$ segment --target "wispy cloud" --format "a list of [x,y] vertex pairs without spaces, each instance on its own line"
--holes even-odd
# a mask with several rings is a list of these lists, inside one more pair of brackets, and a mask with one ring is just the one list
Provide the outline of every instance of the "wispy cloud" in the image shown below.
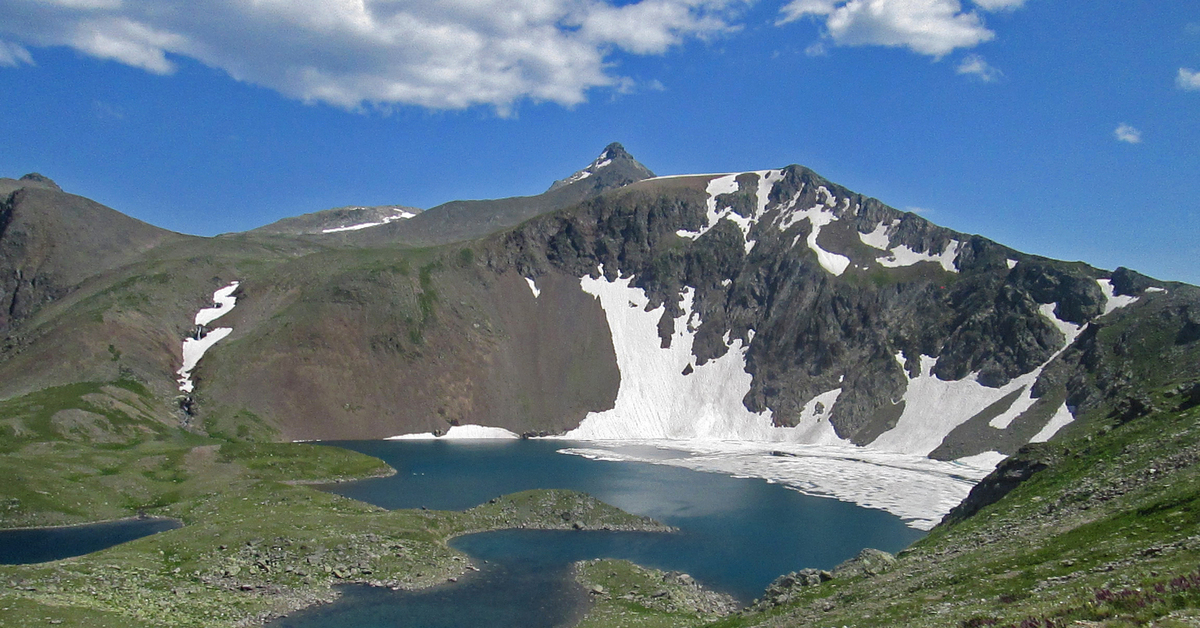
[[[825,28],[824,36],[837,45],[848,46],[876,45],[907,48],[919,54],[940,58],[959,48],[971,48],[994,38],[996,34],[986,27],[978,11],[964,11],[960,0],[791,0],[781,8],[778,24],[784,24],[807,17],[823,20]],[[979,0],[974,3],[979,10],[1009,10],[1019,8],[1025,0]]]
[[13,43],[0,40],[0,67],[16,67],[22,64],[33,64],[32,58],[29,52],[23,47]]
[[990,11],[1011,10],[1021,8],[1024,4],[1026,0],[973,0],[974,4],[982,9]]
[[[159,74],[171,74],[184,56],[223,70],[235,79],[272,88],[292,98],[353,109],[372,106],[415,105],[436,109],[456,109],[489,104],[503,113],[523,99],[573,105],[586,101],[588,91],[596,88],[623,89],[629,82],[614,67],[613,55],[619,51],[636,55],[659,55],[690,39],[718,37],[739,27],[735,22],[747,0],[643,0],[621,3],[614,0],[430,0],[397,3],[389,0],[193,0],[189,2],[98,0],[42,0],[38,2],[0,2],[0,35],[27,46],[65,45],[95,57],[111,60]],[[0,66],[33,62],[23,45],[0,43]]]
[[100,100],[94,100],[92,104],[93,115],[99,120],[107,121],[114,120],[123,120],[125,116],[124,110],[119,106]]
[[980,81],[987,83],[994,82],[1003,77],[1003,73],[998,69],[988,64],[982,56],[976,54],[972,54],[965,57],[956,68],[956,73],[973,77]]
[[1187,91],[1200,91],[1200,72],[1186,68],[1180,67],[1176,79],[1176,84],[1178,88]]
[[1132,144],[1137,144],[1142,142],[1142,136],[1141,131],[1130,125],[1125,123],[1120,123],[1114,132],[1114,137],[1119,141]]

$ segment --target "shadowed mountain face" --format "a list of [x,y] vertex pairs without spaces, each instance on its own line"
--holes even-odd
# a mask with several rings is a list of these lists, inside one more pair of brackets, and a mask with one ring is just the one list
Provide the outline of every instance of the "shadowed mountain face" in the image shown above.
[[[522,433],[564,433],[593,438],[706,438],[854,444],[951,460],[995,450],[1009,455],[1028,442],[1048,439],[1084,413],[1103,408],[1136,414],[1145,387],[1187,381],[1200,365],[1200,296],[1194,287],[1023,254],[979,236],[957,233],[838,186],[803,167],[733,174],[658,178],[614,143],[591,164],[536,197],[450,203],[400,219],[401,208],[343,208],[282,221],[252,232],[205,239],[169,234],[35,181],[9,194],[0,244],[10,306],[8,339],[0,357],[0,393],[6,396],[75,381],[138,378],[161,397],[163,417],[215,434],[293,439],[374,438],[482,423]],[[195,393],[181,396],[175,385],[183,338],[215,290],[237,280],[237,306],[218,323],[233,330],[194,369]]]
[[54,182],[38,174],[29,174],[18,180],[0,179],[0,249],[0,331],[6,330],[31,316],[45,304],[65,296],[86,279],[129,263],[159,245],[186,238],[136,220],[84,198],[62,192]]

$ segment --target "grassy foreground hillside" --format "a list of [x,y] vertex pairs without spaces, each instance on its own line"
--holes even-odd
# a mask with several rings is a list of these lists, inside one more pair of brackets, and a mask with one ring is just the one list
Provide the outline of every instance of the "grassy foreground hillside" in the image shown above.
[[983,493],[989,485],[1046,465],[1005,497],[963,520],[941,526],[899,556],[894,568],[883,574],[829,582],[796,590],[777,606],[721,621],[718,626],[803,626],[814,625],[889,626],[1193,626],[1200,625],[1200,428],[1200,407],[1178,408],[1190,404],[1172,390],[1154,398],[1162,410],[1122,423],[1105,423],[1070,440],[1028,447],[976,490]]
[[356,582],[415,589],[440,583],[469,569],[469,559],[445,545],[448,538],[464,533],[517,526],[555,528],[568,526],[562,514],[570,511],[570,525],[591,528],[662,529],[658,525],[570,491],[532,491],[505,497],[464,512],[391,511],[303,486],[307,483],[340,481],[395,472],[379,460],[343,449],[303,444],[223,441],[169,429],[136,411],[149,403],[145,389],[130,381],[59,387],[5,402],[0,409],[0,477],[0,528],[78,523],[146,514],[180,519],[184,527],[83,556],[42,564],[0,567],[0,626],[70,625],[95,627],[168,626],[243,626],[335,597],[334,584]]

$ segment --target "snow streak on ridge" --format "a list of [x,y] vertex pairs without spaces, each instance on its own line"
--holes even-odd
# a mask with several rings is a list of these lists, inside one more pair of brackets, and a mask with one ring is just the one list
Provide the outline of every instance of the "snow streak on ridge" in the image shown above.
[[213,293],[215,307],[199,309],[194,319],[197,330],[196,336],[184,340],[182,347],[183,365],[177,372],[180,392],[189,393],[194,392],[194,383],[190,376],[192,371],[208,349],[230,334],[233,330],[227,327],[207,330],[205,326],[232,310],[236,304],[236,299],[233,295],[239,285],[237,280]]
[[[372,227],[384,225],[394,221],[408,219],[416,216],[416,214],[399,208],[393,208],[394,215],[382,217],[382,220],[339,227],[324,229],[320,232],[324,234],[359,230]],[[353,208],[360,210],[365,208]]]

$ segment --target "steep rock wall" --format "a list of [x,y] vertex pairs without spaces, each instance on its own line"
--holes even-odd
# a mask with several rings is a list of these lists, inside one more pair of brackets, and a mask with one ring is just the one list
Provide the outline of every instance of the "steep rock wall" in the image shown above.
[[[712,176],[652,179],[530,222],[496,239],[485,251],[485,262],[497,273],[517,272],[532,279],[549,272],[581,276],[605,307],[623,377],[616,409],[590,415],[574,435],[613,438],[657,437],[786,438],[764,426],[813,428],[817,421],[828,421],[837,439],[909,453],[955,458],[995,451],[1010,453],[1027,441],[1047,439],[1072,420],[1067,388],[1042,376],[1054,371],[1072,342],[1094,322],[1118,316],[1136,297],[1112,293],[1119,277],[1089,267],[1028,256],[977,236],[956,233],[843,189],[795,165],[783,170]],[[700,368],[731,356],[743,369],[720,363],[729,386],[680,384],[681,378],[705,379]],[[636,290],[624,312],[606,290]],[[1156,300],[1164,290],[1148,285],[1123,290]],[[814,417],[815,402],[837,389],[826,414]],[[673,356],[654,369],[642,366],[666,350]],[[657,342],[647,337],[647,317],[656,317]],[[717,413],[729,421],[719,429],[706,428]],[[643,349],[622,346],[635,335]],[[638,397],[640,403],[621,403],[626,394]],[[749,376],[749,388],[731,385]]]

